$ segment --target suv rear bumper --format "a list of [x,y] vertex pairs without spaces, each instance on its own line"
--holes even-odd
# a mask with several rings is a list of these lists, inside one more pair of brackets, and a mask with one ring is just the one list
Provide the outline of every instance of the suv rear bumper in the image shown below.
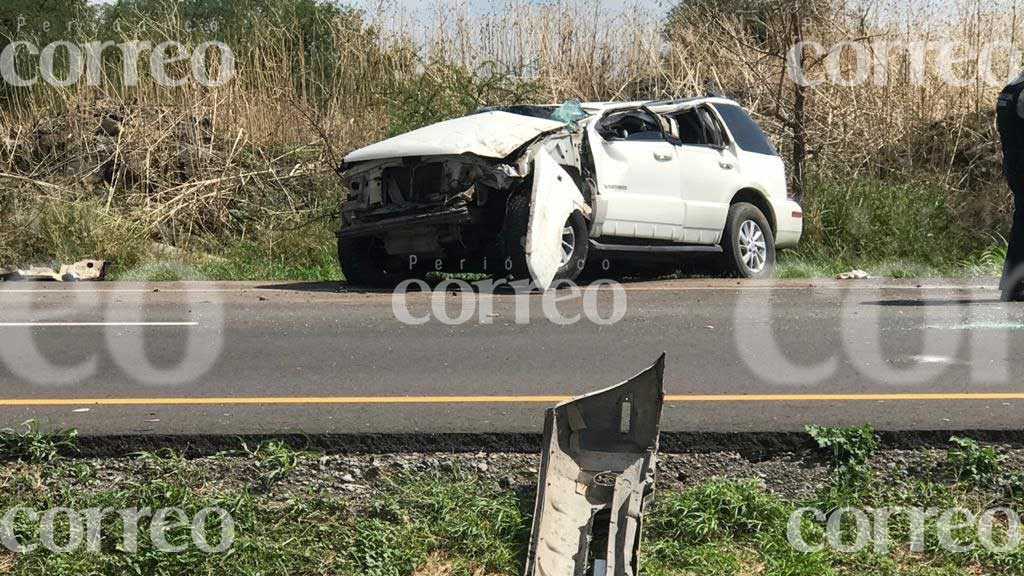
[[803,212],[801,206],[797,203],[791,200],[787,200],[782,202],[775,202],[777,230],[776,235],[776,247],[781,249],[788,248],[795,248],[799,243],[802,236],[803,228]]

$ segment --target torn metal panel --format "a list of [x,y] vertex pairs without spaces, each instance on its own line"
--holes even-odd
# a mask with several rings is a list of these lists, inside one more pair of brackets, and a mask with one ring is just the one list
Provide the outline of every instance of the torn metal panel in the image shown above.
[[561,404],[547,412],[545,427],[545,450],[542,457],[534,522],[525,576],[636,576],[638,568],[638,553],[643,516],[653,496],[660,421],[664,399],[663,380],[665,355],[654,366],[623,384]]
[[548,290],[562,265],[562,242],[563,232],[570,215],[577,209],[584,210],[586,205],[582,194],[571,177],[546,148],[541,148],[535,159],[530,219],[525,248],[528,268],[536,286],[541,290]]
[[61,266],[59,270],[50,267],[34,266],[26,269],[6,271],[0,271],[0,279],[7,281],[61,281],[65,282],[78,281],[101,280],[105,277],[107,264],[104,260],[83,260],[73,264]]
[[539,118],[532,118],[500,111],[492,111],[449,120],[394,137],[353,152],[343,160],[348,163],[407,157],[472,154],[483,157],[501,159],[543,134],[564,128],[565,123]]
[[70,265],[62,266],[60,270],[61,281],[78,281],[101,280],[105,277],[107,265],[106,261],[98,260],[83,260]]

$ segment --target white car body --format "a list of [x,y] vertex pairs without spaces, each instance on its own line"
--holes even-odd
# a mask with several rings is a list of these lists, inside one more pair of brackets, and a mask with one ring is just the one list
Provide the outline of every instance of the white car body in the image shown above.
[[[740,107],[735,102],[722,98],[701,98],[681,102],[648,104],[648,108],[661,116],[706,107],[722,125],[729,137],[727,146],[720,149],[703,145],[673,144],[666,141],[638,142],[607,142],[596,134],[596,122],[589,123],[590,140],[597,166],[599,192],[596,209],[594,239],[606,235],[621,237],[646,238],[701,245],[714,245],[721,241],[727,212],[733,198],[742,190],[757,191],[772,207],[772,213],[765,215],[777,225],[776,248],[793,248],[799,243],[803,226],[801,206],[788,198],[785,165],[779,156],[754,153],[741,149],[713,104]],[[642,103],[632,103],[624,105],[603,105],[598,115],[635,106]]]
[[[343,173],[353,190],[343,209],[343,225],[338,238],[377,238],[386,257],[436,258],[438,262],[458,256],[467,272],[464,255],[487,261],[486,245],[501,209],[493,206],[530,182],[530,224],[524,239],[526,260],[535,283],[543,289],[552,283],[560,266],[560,235],[572,213],[579,212],[586,220],[591,248],[618,246],[620,250],[712,251],[722,244],[730,207],[740,201],[755,205],[768,220],[776,248],[796,247],[802,234],[802,210],[788,195],[784,163],[740,105],[725,98],[712,97],[666,102],[565,104],[577,114],[568,122],[552,107],[521,107],[484,112],[435,124],[350,153],[345,159]],[[466,203],[462,212],[450,209],[454,197]],[[558,119],[537,117],[549,113]]]

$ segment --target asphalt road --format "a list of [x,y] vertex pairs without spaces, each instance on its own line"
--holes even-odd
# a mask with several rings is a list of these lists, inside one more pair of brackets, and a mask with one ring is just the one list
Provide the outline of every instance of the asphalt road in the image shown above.
[[[667,352],[665,430],[720,432],[801,430],[805,424],[858,425],[868,422],[886,430],[1016,429],[1024,422],[1024,305],[999,304],[994,281],[856,282],[802,281],[759,283],[696,280],[629,284],[618,294],[607,287],[580,294],[562,290],[558,303],[541,295],[410,293],[402,307],[417,323],[399,321],[391,294],[354,292],[336,284],[253,283],[151,284],[0,284],[0,429],[33,419],[94,435],[123,434],[388,433],[407,432],[540,432],[544,409],[563,398],[616,384],[650,365],[661,352]],[[465,311],[465,323],[442,322]]]

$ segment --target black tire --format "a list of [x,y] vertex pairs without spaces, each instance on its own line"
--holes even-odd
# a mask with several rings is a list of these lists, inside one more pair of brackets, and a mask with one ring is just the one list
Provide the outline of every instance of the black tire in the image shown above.
[[573,231],[574,247],[567,263],[560,268],[556,275],[556,280],[564,280],[573,281],[580,277],[586,267],[589,254],[589,230],[587,222],[583,215],[578,211],[574,211],[570,216],[565,227],[571,227]]
[[[728,215],[722,244],[725,270],[729,275],[740,278],[758,279],[774,277],[776,266],[776,251],[774,235],[766,218],[759,208],[749,203],[737,203],[730,208]],[[751,247],[755,248],[756,254],[751,255]]]
[[[505,222],[502,234],[502,246],[505,256],[510,260],[511,268],[508,272],[516,278],[524,279],[530,276],[526,259],[525,247],[530,215],[530,196],[524,192],[509,197]],[[586,220],[579,211],[574,211],[566,223],[566,227],[572,227],[574,241],[572,253],[567,262],[556,273],[555,280],[576,280],[585,269],[589,250],[589,231]]]
[[386,287],[397,282],[397,278],[387,270],[386,254],[381,247],[376,246],[370,238],[357,238],[355,239],[338,239],[338,256],[341,269],[348,284],[355,286],[378,288]]
[[512,195],[508,200],[504,224],[501,236],[501,245],[504,257],[508,260],[503,269],[516,278],[527,278],[529,275],[525,252],[525,245],[530,215],[530,198],[527,191]]

